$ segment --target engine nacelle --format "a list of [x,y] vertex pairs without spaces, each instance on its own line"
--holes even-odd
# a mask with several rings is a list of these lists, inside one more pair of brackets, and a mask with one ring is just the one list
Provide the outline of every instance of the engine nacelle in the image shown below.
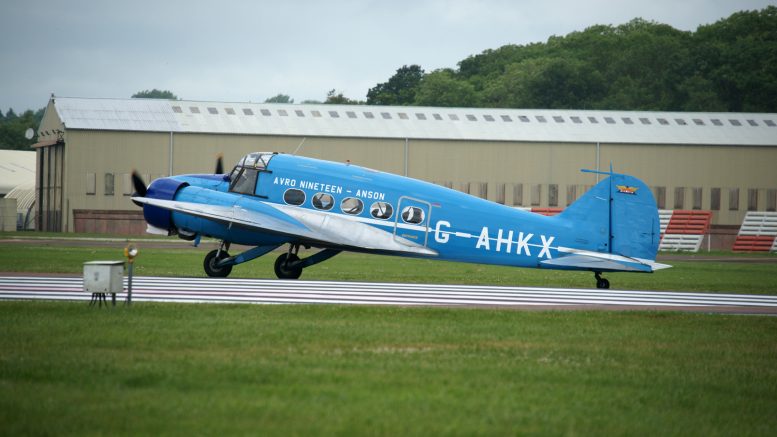
[[[187,182],[183,182],[172,178],[161,178],[154,180],[149,186],[145,197],[166,200],[174,200],[177,193],[180,189],[189,185]],[[176,231],[172,218],[172,212],[169,210],[146,204],[143,208],[144,217],[148,224],[154,227],[167,230],[172,236]]]

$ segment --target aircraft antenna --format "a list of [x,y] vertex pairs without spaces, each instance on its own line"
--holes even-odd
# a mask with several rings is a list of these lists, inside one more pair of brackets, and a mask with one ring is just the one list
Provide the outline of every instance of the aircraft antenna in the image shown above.
[[306,137],[304,137],[292,154],[292,156],[295,156],[300,149],[302,147],[306,140]]

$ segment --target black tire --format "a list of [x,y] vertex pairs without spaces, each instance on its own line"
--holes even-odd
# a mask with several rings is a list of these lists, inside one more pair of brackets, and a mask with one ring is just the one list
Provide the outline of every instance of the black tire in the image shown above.
[[597,288],[602,289],[608,289],[610,288],[610,284],[608,280],[604,278],[597,280]]
[[277,258],[274,265],[275,274],[280,279],[298,279],[301,275],[303,268],[300,266],[290,268],[285,264],[299,261],[299,257],[297,255],[293,254],[284,253]]
[[206,273],[209,277],[227,277],[231,272],[233,265],[228,265],[219,268],[215,266],[217,262],[229,257],[229,254],[223,250],[219,254],[219,250],[213,250],[206,255],[203,265]]

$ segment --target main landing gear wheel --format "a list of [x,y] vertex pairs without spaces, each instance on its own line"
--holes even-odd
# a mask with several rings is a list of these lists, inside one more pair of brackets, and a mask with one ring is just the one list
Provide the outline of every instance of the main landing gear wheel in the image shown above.
[[204,260],[204,270],[209,277],[227,277],[231,273],[232,265],[228,265],[221,267],[217,267],[216,264],[220,261],[229,257],[229,254],[224,250],[213,250],[207,254]]
[[290,253],[284,253],[277,258],[274,265],[275,274],[280,279],[298,279],[301,275],[303,268],[300,266],[293,267],[289,266],[290,263],[294,263],[300,259],[296,254]]
[[595,272],[595,276],[597,283],[597,288],[600,289],[608,289],[610,288],[610,284],[608,280],[604,278],[601,277],[601,273],[599,272]]

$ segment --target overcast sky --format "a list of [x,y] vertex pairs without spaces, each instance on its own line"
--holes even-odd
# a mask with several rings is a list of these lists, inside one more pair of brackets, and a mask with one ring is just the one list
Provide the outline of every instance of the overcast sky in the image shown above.
[[712,23],[737,11],[761,9],[777,1],[757,0],[432,0],[220,1],[1,0],[0,9],[0,111],[12,107],[17,111],[44,107],[50,94],[72,97],[103,97],[128,98],[137,91],[154,88],[170,90],[182,99],[215,101],[260,102],[279,93],[289,94],[296,101],[325,99],[327,91],[333,88],[350,98],[364,100],[368,89],[388,79],[401,65],[418,64],[427,71],[450,67],[470,55],[507,44],[524,44],[546,41],[551,35],[563,35],[596,24],[622,24],[636,17],[668,24],[683,30],[695,30],[699,25]]

